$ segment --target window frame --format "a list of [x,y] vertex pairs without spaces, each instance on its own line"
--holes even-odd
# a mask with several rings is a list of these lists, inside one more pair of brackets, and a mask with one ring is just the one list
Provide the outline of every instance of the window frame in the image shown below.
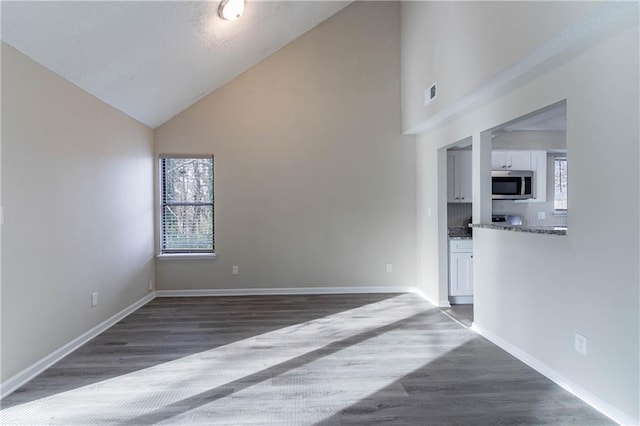
[[[568,159],[565,153],[562,155],[556,155],[553,159],[553,199],[554,215],[559,216],[564,216],[568,214],[568,190],[566,191],[567,197],[566,202],[567,200],[567,208],[561,209],[556,208],[556,184],[557,186],[556,177],[556,170],[558,161],[564,161],[566,164],[567,174],[568,176]],[[567,182],[567,190],[568,188],[568,180]]]
[[[215,250],[215,159],[213,154],[184,154],[159,154],[156,163],[158,170],[157,174],[158,180],[158,201],[157,205],[158,221],[157,258],[165,260],[191,258],[198,259],[213,259],[216,257]],[[165,250],[164,245],[164,222],[165,208],[166,204],[164,191],[165,179],[163,167],[163,159],[207,159],[211,160],[212,172],[212,200],[210,204],[212,209],[211,240],[212,249],[188,250]],[[203,205],[203,203],[193,203],[193,205]],[[185,205],[185,203],[177,203],[181,205]],[[204,203],[204,205],[209,205],[209,203]],[[191,205],[191,203],[186,204]]]

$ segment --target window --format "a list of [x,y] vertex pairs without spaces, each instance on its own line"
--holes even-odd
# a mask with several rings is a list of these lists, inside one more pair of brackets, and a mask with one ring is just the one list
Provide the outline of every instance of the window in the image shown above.
[[554,211],[561,213],[567,213],[567,185],[568,181],[567,176],[567,157],[556,157],[554,161]]
[[213,157],[160,157],[161,181],[161,254],[184,253],[214,253],[214,205],[213,182]]

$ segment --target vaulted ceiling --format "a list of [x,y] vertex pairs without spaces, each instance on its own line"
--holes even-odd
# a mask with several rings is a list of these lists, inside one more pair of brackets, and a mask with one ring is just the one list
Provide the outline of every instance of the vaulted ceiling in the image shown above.
[[326,19],[348,5],[350,1],[247,1],[244,15],[238,21],[224,21],[217,15],[218,1],[130,1],[2,2],[2,40],[65,79],[144,124],[155,128]]

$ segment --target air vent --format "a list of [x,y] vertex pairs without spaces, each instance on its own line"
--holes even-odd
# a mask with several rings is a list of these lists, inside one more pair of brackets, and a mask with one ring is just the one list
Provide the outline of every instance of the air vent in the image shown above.
[[425,106],[429,104],[433,99],[435,99],[437,94],[436,83],[434,82],[429,88],[425,90],[424,95],[424,102]]

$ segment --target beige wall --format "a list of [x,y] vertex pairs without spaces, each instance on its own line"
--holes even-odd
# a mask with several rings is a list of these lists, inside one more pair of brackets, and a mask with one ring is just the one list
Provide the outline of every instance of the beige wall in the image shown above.
[[[489,80],[501,71],[520,60],[522,56],[550,40],[573,23],[577,22],[601,4],[596,2],[550,2],[500,1],[496,2],[434,1],[409,1],[402,4],[402,87],[403,131],[409,130]],[[424,91],[437,81],[438,95],[428,106],[424,105]]]
[[[427,254],[440,256],[438,261],[418,255],[419,286],[434,299],[442,299],[446,292],[439,271],[446,256],[446,229],[442,222],[445,185],[436,178],[445,164],[437,158],[448,145],[565,99],[568,110],[567,148],[571,166],[569,234],[563,237],[478,229],[474,230],[474,274],[475,324],[546,367],[566,383],[575,385],[602,408],[634,425],[639,421],[640,334],[639,205],[636,195],[639,182],[639,58],[637,8],[607,27],[608,38],[593,37],[580,52],[555,59],[555,66],[538,78],[522,83],[515,89],[491,102],[471,110],[462,116],[418,137],[418,245]],[[588,336],[588,356],[584,357],[574,350],[574,333]],[[438,214],[427,215],[429,207]],[[446,44],[446,38],[439,38],[439,43]]]
[[[4,207],[4,223],[2,227],[2,382],[6,380],[148,294],[148,283],[153,277],[153,171],[153,130],[129,118],[50,72],[7,45],[2,44],[2,203]],[[92,292],[99,292],[99,305],[91,309],[90,302]]]
[[[215,157],[215,206],[216,260],[158,260],[156,267],[158,289],[222,289],[333,286],[362,287],[387,286],[413,286],[415,281],[415,145],[413,138],[400,136],[400,7],[398,3],[365,2],[353,4],[191,107],[156,130],[156,153],[212,153]],[[232,265],[239,265],[239,276],[231,276]],[[393,263],[393,273],[385,272],[386,263]]]

